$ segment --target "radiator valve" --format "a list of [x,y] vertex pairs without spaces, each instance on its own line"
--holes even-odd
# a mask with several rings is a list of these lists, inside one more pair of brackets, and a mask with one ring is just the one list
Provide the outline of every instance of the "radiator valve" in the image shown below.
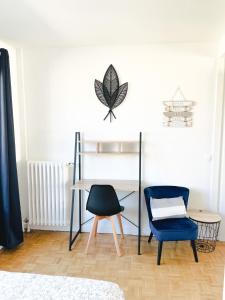
[[23,221],[23,231],[26,232],[30,232],[29,219],[27,218],[26,217]]

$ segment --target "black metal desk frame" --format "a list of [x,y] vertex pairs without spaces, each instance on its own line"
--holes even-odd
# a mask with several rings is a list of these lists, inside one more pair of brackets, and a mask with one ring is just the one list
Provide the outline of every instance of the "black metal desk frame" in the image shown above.
[[[142,160],[141,162],[142,142],[142,131],[139,134],[139,163],[138,178],[139,176],[138,183],[138,190],[130,192],[119,200],[120,202],[122,201],[136,192],[138,192],[138,224],[136,224],[132,221],[127,218],[126,216],[122,215],[123,218],[134,226],[138,229],[138,240],[137,251],[138,255],[141,255],[141,166]],[[79,227],[73,238],[73,230],[74,212],[75,192],[74,188],[72,191],[72,196],[71,213],[70,222],[69,245],[69,251],[71,251],[73,244],[79,235],[82,231],[82,225],[87,223],[93,219],[93,217],[89,218],[89,219],[82,222],[82,192],[79,188],[78,202],[79,210],[79,214],[78,218],[79,222]],[[81,137],[80,132],[75,132],[74,156],[73,173],[73,187],[76,183],[76,176],[78,171],[78,180],[81,180]],[[89,192],[89,189],[84,191]]]

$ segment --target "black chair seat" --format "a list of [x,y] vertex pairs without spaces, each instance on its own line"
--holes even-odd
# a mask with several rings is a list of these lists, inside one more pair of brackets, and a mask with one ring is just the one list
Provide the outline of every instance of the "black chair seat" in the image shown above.
[[119,210],[117,209],[112,209],[114,210],[110,209],[104,209],[104,211],[100,210],[97,207],[96,209],[94,208],[93,207],[88,209],[90,212],[96,215],[101,216],[112,216],[117,214],[123,211],[124,211],[124,207],[122,206],[121,205]]

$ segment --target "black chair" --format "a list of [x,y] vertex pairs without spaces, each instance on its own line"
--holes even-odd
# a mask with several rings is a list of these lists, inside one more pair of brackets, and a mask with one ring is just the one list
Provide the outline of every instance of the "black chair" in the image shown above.
[[97,232],[98,221],[103,219],[107,219],[111,222],[115,245],[118,256],[121,256],[121,252],[119,246],[116,233],[114,220],[113,216],[116,215],[118,219],[119,224],[122,238],[124,238],[123,231],[122,222],[120,213],[124,210],[124,206],[120,206],[118,198],[113,186],[109,185],[92,185],[87,201],[86,208],[87,210],[95,215],[92,227],[87,244],[85,253],[87,254],[90,242],[92,238],[96,236]]
[[160,265],[162,246],[164,241],[171,241],[188,240],[190,241],[196,263],[198,259],[196,248],[195,241],[197,239],[198,231],[197,225],[188,218],[170,218],[161,220],[153,221],[152,213],[151,208],[151,199],[154,198],[158,199],[163,198],[172,198],[182,196],[185,206],[187,209],[189,193],[189,189],[185,187],[173,186],[152,186],[144,189],[144,191],[149,220],[149,222],[151,233],[148,242],[150,242],[154,234],[158,241],[158,251],[157,264]]

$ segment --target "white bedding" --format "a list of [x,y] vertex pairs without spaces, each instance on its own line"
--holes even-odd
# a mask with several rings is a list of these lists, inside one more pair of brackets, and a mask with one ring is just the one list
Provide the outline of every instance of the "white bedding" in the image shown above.
[[24,273],[17,273],[0,271],[0,299],[3,300],[89,300],[93,299],[96,300],[124,300],[123,292],[117,284],[111,282],[96,280],[81,278],[61,276],[53,276]]

